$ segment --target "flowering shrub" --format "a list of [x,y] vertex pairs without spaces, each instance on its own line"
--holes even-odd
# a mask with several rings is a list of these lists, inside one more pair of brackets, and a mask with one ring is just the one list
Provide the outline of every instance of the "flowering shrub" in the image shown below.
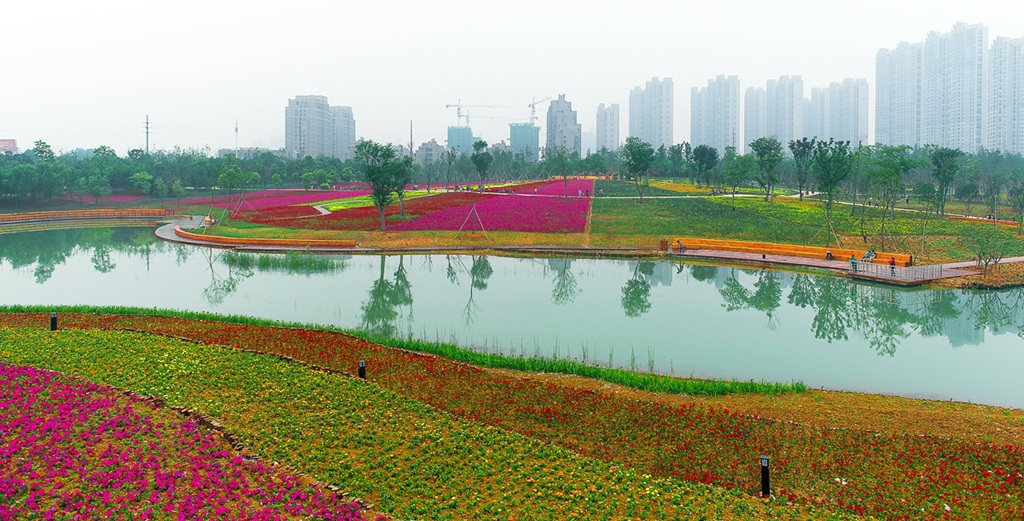
[[590,206],[590,199],[577,197],[565,199],[558,197],[531,197],[516,195],[504,195],[485,200],[476,204],[476,209],[481,221],[477,222],[475,217],[470,217],[472,205],[464,205],[435,212],[392,227],[393,230],[459,230],[465,223],[465,229],[478,229],[482,223],[483,230],[558,233],[581,233],[585,230],[587,213]]
[[197,519],[362,519],[360,506],[306,484],[294,477],[233,452],[219,436],[214,436],[192,419],[182,419],[167,410],[156,410],[154,404],[102,386],[27,367],[15,367],[0,363],[0,458],[0,519],[27,518],[131,518],[143,520],[160,518]]

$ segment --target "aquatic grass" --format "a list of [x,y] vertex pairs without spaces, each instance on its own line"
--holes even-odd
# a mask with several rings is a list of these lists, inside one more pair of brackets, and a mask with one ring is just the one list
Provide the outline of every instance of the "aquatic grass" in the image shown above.
[[284,254],[258,254],[239,252],[230,250],[222,253],[220,257],[225,264],[232,267],[255,270],[261,272],[277,272],[281,273],[310,275],[317,274],[335,274],[344,271],[348,266],[347,260],[333,256],[317,255],[307,252],[289,251]]

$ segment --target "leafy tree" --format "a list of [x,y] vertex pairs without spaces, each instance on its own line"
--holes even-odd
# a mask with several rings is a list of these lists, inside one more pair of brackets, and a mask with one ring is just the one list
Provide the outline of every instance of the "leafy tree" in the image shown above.
[[179,180],[175,178],[169,186],[169,190],[170,194],[174,196],[180,205],[180,198],[184,195],[185,191]]
[[895,220],[895,207],[896,201],[905,186],[905,181],[912,169],[916,166],[916,162],[909,154],[910,148],[906,146],[899,146],[879,145],[875,161],[876,168],[871,172],[871,180],[876,189],[876,193],[883,204],[883,210],[880,221],[881,250],[885,250],[885,240],[887,236],[886,218],[888,214]]
[[274,184],[274,186],[279,188],[283,186],[283,181],[282,177],[279,172],[272,175],[272,181]]
[[365,140],[356,145],[356,158],[362,163],[364,179],[371,187],[371,199],[378,208],[380,215],[381,231],[385,230],[386,224],[385,209],[392,201],[394,190],[394,179],[395,169],[392,164],[395,159],[395,151],[391,146],[378,143],[371,140]]
[[642,203],[643,191],[641,187],[641,179],[646,185],[646,179],[648,175],[654,159],[654,150],[651,144],[645,142],[639,138],[634,136],[629,136],[626,140],[620,150],[620,159],[622,167],[629,176],[633,178],[638,194],[641,205]]
[[300,177],[303,186],[305,190],[310,190],[315,184],[315,175],[312,171],[308,171],[303,173]]
[[852,171],[853,160],[848,141],[836,141],[830,138],[828,142],[820,141],[815,142],[811,158],[811,167],[814,171],[818,186],[818,190],[825,194],[825,216],[826,224],[829,228],[829,234],[826,240],[826,247],[830,244],[831,238],[835,233],[832,227],[831,214],[832,206],[840,188]]
[[791,140],[789,143],[789,148],[793,156],[793,160],[795,165],[795,175],[799,192],[799,199],[802,201],[804,190],[813,157],[816,139],[804,137],[799,140]]
[[573,161],[571,153],[567,148],[559,146],[545,149],[544,166],[549,175],[559,177],[563,180],[564,196],[568,198],[568,181],[573,169]]
[[723,162],[722,170],[726,184],[732,188],[732,200],[733,210],[735,210],[735,200],[738,187],[746,184],[752,179],[757,167],[755,158],[751,154],[736,155],[734,147],[729,147]]
[[926,233],[927,227],[932,210],[938,206],[939,195],[935,185],[930,182],[918,180],[915,184],[913,190],[914,196],[924,207],[922,223],[921,246],[919,256],[924,256],[926,249]]
[[670,175],[677,177],[682,177],[687,158],[690,154],[689,147],[691,146],[686,142],[673,145],[668,149],[668,159],[670,166]]
[[400,216],[404,216],[404,199],[406,188],[411,181],[413,169],[413,162],[411,157],[407,156],[393,163],[393,190],[397,196],[399,202]]
[[1012,235],[1008,237],[998,229],[986,226],[979,229],[975,228],[966,229],[960,238],[961,244],[973,253],[979,266],[983,266],[983,274],[987,275],[990,267],[998,265],[1006,254],[1015,247]]
[[1018,235],[1022,235],[1022,226],[1024,226],[1024,170],[1017,170],[1014,174],[1014,180],[1013,185],[1008,191],[1008,202],[1010,206],[1017,215],[1018,225]]
[[450,185],[452,181],[452,173],[454,164],[458,158],[458,153],[454,148],[449,148],[441,156],[442,160],[447,166],[445,175],[446,185],[446,191],[450,190]]
[[761,137],[749,144],[755,156],[758,169],[755,179],[765,192],[765,201],[774,201],[773,196],[774,186],[778,183],[779,177],[776,168],[782,160],[782,146],[776,137]]
[[149,194],[153,186],[153,176],[145,171],[141,171],[134,174],[130,177],[130,181],[133,187],[141,194]]
[[237,165],[231,163],[222,170],[217,180],[217,185],[226,190],[227,190],[228,200],[227,206],[230,212],[232,201],[232,191],[242,187],[245,179],[244,175]]
[[486,178],[487,171],[494,159],[493,155],[487,151],[487,141],[479,140],[473,144],[473,152],[471,160],[479,176],[479,191],[484,192],[484,182]]
[[960,166],[960,161],[963,154],[960,150],[943,147],[935,148],[931,153],[932,175],[939,182],[937,194],[937,210],[939,215],[945,215],[945,206],[949,191],[952,184],[959,174]]
[[707,186],[711,186],[711,174],[718,163],[719,159],[718,151],[714,147],[707,145],[699,145],[693,150],[694,166],[697,172],[698,180],[698,188],[703,181]]

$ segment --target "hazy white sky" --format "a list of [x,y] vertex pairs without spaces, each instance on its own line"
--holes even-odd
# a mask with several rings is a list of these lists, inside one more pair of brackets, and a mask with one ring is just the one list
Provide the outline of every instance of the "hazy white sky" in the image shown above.
[[289,98],[302,94],[326,95],[331,104],[353,106],[358,136],[381,141],[409,143],[409,121],[413,120],[415,145],[433,138],[444,144],[447,126],[456,124],[455,110],[445,104],[506,105],[508,109],[470,109],[473,132],[489,142],[508,140],[508,119],[527,120],[530,99],[566,94],[585,130],[593,129],[597,104],[619,103],[623,140],[627,132],[629,90],[654,76],[673,78],[675,86],[675,142],[689,139],[690,89],[719,74],[739,75],[742,90],[782,75],[803,75],[805,91],[850,77],[867,77],[874,97],[874,61],[877,50],[903,41],[922,42],[930,30],[948,32],[956,21],[986,24],[990,36],[1024,37],[1024,9],[1011,0],[869,0],[838,2],[827,0],[710,0],[703,2],[656,0],[403,1],[297,0],[270,2],[211,0],[15,0],[0,7],[0,138],[16,138],[22,151],[41,138],[59,150],[109,145],[121,155],[145,145],[144,119],[150,116],[150,149],[234,147],[237,119],[240,146],[284,146],[284,109]]

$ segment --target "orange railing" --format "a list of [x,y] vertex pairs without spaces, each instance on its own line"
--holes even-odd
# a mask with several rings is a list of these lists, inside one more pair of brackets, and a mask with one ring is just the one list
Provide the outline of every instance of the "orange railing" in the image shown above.
[[0,214],[0,222],[17,222],[30,221],[107,218],[142,217],[166,217],[170,212],[165,209],[134,208],[132,209],[101,209],[46,211]]
[[[687,249],[705,249],[792,256],[809,258],[826,259],[829,251],[835,260],[847,260],[852,256],[860,262],[867,250],[861,249],[839,248],[830,248],[759,242],[678,237],[674,239],[668,247],[677,248],[680,243]],[[876,256],[872,262],[879,263],[886,263],[893,257],[898,265],[904,267],[913,265],[913,255],[889,252],[876,252]]]

